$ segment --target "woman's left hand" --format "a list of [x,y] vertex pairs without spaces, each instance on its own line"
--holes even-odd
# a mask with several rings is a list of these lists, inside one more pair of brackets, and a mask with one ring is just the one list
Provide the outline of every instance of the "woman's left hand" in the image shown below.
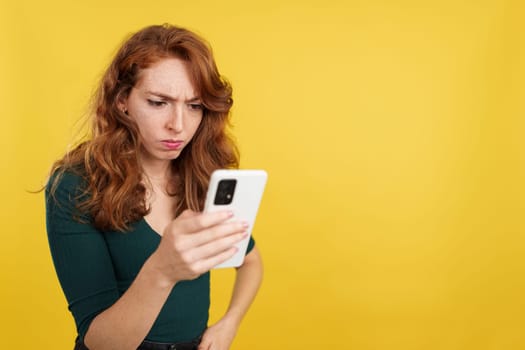
[[228,350],[230,347],[237,332],[238,326],[236,323],[224,318],[218,322],[208,328],[204,333],[200,344],[197,350]]

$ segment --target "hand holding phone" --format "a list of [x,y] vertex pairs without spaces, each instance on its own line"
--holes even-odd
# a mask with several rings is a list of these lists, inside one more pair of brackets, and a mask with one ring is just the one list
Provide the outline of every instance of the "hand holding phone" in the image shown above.
[[247,229],[248,236],[237,244],[238,252],[232,257],[214,268],[237,267],[242,265],[260,203],[263,194],[267,179],[267,173],[263,170],[238,170],[220,169],[212,173],[207,193],[204,211],[209,212],[220,210],[230,210],[234,214],[232,219],[246,221],[249,225]]

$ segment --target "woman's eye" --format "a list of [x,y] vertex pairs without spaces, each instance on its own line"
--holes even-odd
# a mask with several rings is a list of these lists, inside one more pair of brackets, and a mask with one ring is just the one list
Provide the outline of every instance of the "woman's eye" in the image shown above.
[[153,100],[149,99],[147,100],[149,105],[156,107],[160,107],[165,105],[166,103],[165,101]]
[[203,105],[198,103],[191,103],[190,105],[189,103],[189,108],[193,110],[201,110],[203,109]]

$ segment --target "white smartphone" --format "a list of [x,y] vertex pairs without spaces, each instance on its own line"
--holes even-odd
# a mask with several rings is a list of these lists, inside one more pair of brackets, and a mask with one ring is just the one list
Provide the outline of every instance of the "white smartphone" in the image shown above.
[[249,226],[247,230],[248,236],[244,239],[236,244],[238,250],[236,254],[224,262],[213,268],[238,267],[243,263],[251,234],[267,180],[267,173],[263,170],[253,170],[221,169],[213,172],[210,180],[206,198],[204,212],[211,212],[221,210],[231,210],[234,214],[233,219],[242,220],[248,222]]

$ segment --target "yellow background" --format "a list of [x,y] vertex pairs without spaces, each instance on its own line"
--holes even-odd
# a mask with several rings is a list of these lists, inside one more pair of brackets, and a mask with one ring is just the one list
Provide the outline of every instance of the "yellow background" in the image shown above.
[[[53,270],[46,239],[43,195],[27,193],[43,185],[50,165],[74,138],[74,130],[100,75],[125,36],[149,24],[172,23],[193,29],[212,42],[220,70],[233,83],[235,103],[233,117],[244,168],[265,168],[269,173],[269,183],[254,232],[265,260],[266,272],[264,285],[242,327],[232,349],[477,349],[525,349],[525,182],[525,69],[524,2],[499,0],[453,1],[449,0],[249,1],[33,1],[0,0],[0,97],[1,201],[0,288],[2,348],[71,349],[76,330]],[[212,320],[225,309],[233,275],[230,270],[214,273]]]

